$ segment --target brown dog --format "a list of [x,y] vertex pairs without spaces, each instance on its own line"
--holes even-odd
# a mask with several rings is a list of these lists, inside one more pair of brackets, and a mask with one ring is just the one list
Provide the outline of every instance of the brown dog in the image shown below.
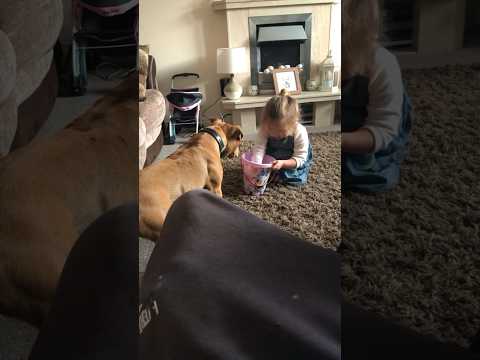
[[97,101],[91,109],[77,119],[68,127],[51,137],[35,141],[0,160],[0,313],[22,319],[38,326],[44,319],[68,254],[81,232],[103,213],[117,206],[137,200],[138,180],[138,79],[134,76],[111,94]]
[[[243,134],[239,126],[226,123],[219,119],[214,119],[205,132],[201,132],[193,136],[187,143],[183,145],[174,153],[167,158],[156,163],[140,171],[139,182],[139,227],[141,236],[154,241],[159,237],[167,212],[174,201],[184,193],[192,190],[206,188],[222,197],[222,191],[223,169],[221,161],[221,154],[231,157],[239,155],[239,147]],[[215,133],[220,137],[222,141],[217,141]],[[220,149],[223,141],[224,146],[223,153]]]

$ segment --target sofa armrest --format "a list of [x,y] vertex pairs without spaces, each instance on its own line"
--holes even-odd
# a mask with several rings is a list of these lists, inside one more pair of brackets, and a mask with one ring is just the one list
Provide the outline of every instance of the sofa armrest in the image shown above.
[[139,137],[139,170],[141,170],[144,166],[147,154],[146,139],[146,129],[145,124],[142,118],[140,116],[139,119],[139,133],[138,131]]
[[147,149],[146,158],[144,163],[144,167],[151,165],[155,160],[158,156],[162,148],[164,143],[164,139],[162,134],[160,134],[152,145]]
[[64,14],[63,11],[63,0],[31,0],[27,1],[9,0],[1,0],[0,23],[3,31],[8,34],[10,40],[15,50],[17,67],[21,68],[24,64],[36,59],[41,58],[45,53],[53,48],[59,36],[63,23]]
[[146,93],[146,97],[145,101],[139,103],[139,115],[143,120],[145,124],[146,130],[146,148],[150,147],[150,145],[154,143],[157,138],[161,134],[161,130],[166,110],[165,105],[165,100],[162,94],[157,90],[149,89]]
[[16,80],[16,59],[14,47],[6,33],[0,30],[0,83],[0,104],[2,104],[10,95],[13,91],[15,86]]
[[147,89],[158,89],[158,85],[156,77],[156,63],[155,58],[151,55],[149,55],[148,60],[148,66],[147,83],[146,85]]

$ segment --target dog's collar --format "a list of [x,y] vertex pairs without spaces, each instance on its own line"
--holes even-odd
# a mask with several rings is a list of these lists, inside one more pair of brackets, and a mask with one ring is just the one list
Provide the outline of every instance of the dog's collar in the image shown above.
[[214,129],[206,127],[199,130],[199,133],[207,133],[213,137],[217,142],[219,146],[220,151],[220,155],[223,156],[225,152],[226,148],[226,147],[222,138],[221,137]]

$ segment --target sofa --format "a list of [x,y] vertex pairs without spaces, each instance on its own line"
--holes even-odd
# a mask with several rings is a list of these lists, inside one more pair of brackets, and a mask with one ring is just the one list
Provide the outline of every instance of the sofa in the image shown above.
[[150,55],[144,50],[140,48],[139,53],[139,167],[140,169],[151,164],[159,154],[163,145],[162,126],[166,111],[165,98],[158,89],[158,85],[156,79],[156,66],[154,57]]
[[54,105],[58,86],[53,56],[54,50],[63,22],[62,0],[3,0],[0,13],[0,145],[0,157],[4,156],[13,150],[30,142],[47,119]]

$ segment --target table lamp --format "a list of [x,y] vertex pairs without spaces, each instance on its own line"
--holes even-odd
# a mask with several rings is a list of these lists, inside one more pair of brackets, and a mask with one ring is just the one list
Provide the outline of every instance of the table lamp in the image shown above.
[[243,73],[247,72],[245,57],[246,59],[246,50],[243,46],[239,48],[221,48],[217,49],[217,73],[222,74],[230,74],[230,79],[224,89],[224,93],[227,98],[231,100],[236,100],[241,97],[243,90],[240,84],[234,80],[234,74]]

